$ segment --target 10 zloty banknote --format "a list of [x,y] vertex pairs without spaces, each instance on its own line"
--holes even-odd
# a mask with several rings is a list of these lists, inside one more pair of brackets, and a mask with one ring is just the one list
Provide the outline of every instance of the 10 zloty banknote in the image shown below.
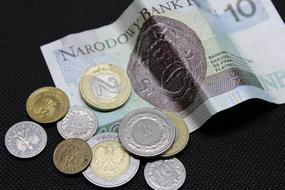
[[[96,64],[109,63],[118,65],[127,72],[132,84],[133,90],[131,97],[123,107],[111,112],[100,112],[93,110],[97,114],[99,125],[99,132],[117,130],[119,120],[127,113],[137,108],[154,106],[165,110],[179,112],[189,127],[190,132],[195,130],[216,113],[252,98],[257,98],[280,104],[285,102],[285,53],[285,29],[284,24],[270,0],[174,0],[170,1],[162,0],[135,0],[115,22],[107,26],[70,35],[41,47],[42,52],[56,86],[64,90],[69,97],[71,105],[88,106],[80,99],[79,84],[81,74],[89,67]],[[111,86],[106,82],[105,91]]]

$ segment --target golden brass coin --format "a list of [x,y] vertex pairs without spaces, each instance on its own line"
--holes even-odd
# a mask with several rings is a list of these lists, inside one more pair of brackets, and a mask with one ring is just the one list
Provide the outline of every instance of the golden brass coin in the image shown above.
[[29,97],[26,104],[26,109],[29,116],[34,120],[40,123],[51,123],[57,121],[63,117],[64,117],[68,110],[69,106],[69,101],[67,95],[61,90],[57,88],[53,87],[43,87],[33,92]]
[[175,140],[173,144],[162,156],[163,157],[168,157],[173,156],[177,154],[183,150],[186,146],[189,140],[189,133],[188,128],[186,124],[183,120],[177,113],[165,112],[172,121],[176,127],[176,136]]
[[[113,141],[104,141],[99,143],[92,149],[94,158],[92,161],[90,165],[91,170],[98,176],[104,179],[114,178],[120,176],[126,172],[128,170],[131,157],[129,155],[123,148],[119,142]],[[115,164],[116,160],[117,161],[121,164]],[[109,166],[107,167],[101,167],[103,166]]]
[[89,145],[84,140],[75,138],[70,138],[72,139],[67,139],[61,142],[56,148],[53,155],[53,161],[56,168],[63,173],[68,174],[73,174],[78,173],[82,171],[88,166],[91,161],[92,157],[92,151]]
[[123,105],[128,99],[131,93],[131,84],[129,79],[126,73],[117,66],[110,64],[99,64],[89,68],[85,71],[81,77],[80,84],[80,91],[82,99],[90,106],[94,108],[99,110],[106,111],[113,110]]

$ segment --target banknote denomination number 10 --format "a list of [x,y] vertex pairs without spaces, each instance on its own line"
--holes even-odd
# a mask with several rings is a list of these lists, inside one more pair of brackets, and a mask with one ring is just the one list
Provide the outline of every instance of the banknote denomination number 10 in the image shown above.
[[[241,21],[241,16],[246,17],[253,17],[256,12],[256,5],[254,1],[252,0],[238,0],[236,4],[236,8],[234,8],[230,3],[225,10],[225,12],[229,11],[231,12],[233,16],[237,23]],[[242,5],[243,3],[247,3],[250,7],[250,9],[246,11]]]

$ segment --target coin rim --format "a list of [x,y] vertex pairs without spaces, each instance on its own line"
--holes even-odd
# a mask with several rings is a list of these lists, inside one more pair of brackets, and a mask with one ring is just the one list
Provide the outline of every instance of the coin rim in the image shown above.
[[[131,156],[133,155],[129,155],[130,157],[130,166],[132,161],[136,166],[134,169],[134,171],[131,176],[128,176],[128,179],[117,184],[103,184],[99,183],[96,181],[92,180],[92,177],[91,177],[86,173],[88,170],[90,166],[84,171],[82,173],[87,180],[93,184],[94,184],[100,187],[109,188],[118,187],[123,185],[129,182],[136,174],[139,168],[140,164],[140,160],[133,157]],[[115,141],[120,143],[119,138],[117,133],[109,132],[105,132],[94,136],[87,141],[87,142],[91,148],[91,149],[99,143],[104,141],[108,141],[108,139],[100,140],[100,139],[98,140],[94,139],[95,143],[94,141],[93,144],[91,144],[93,140],[93,138],[101,138],[99,137],[104,135],[108,136],[112,136],[112,139],[109,140]],[[97,176],[92,172],[93,176],[95,176],[96,178],[100,178]],[[92,151],[92,155],[93,157],[93,153]]]
[[[170,118],[164,113],[157,109],[153,108],[140,108],[132,111],[125,116],[120,123],[118,133],[120,141],[125,149],[132,154],[141,157],[153,157],[158,156],[162,154],[168,150],[172,145],[175,139],[176,134],[176,130],[174,124]],[[135,151],[128,147],[127,143],[122,140],[124,136],[122,131],[126,124],[125,124],[129,117],[135,115],[139,113],[148,113],[146,112],[151,112],[156,114],[164,119],[168,120],[171,126],[170,128],[171,128],[173,132],[171,138],[171,139],[165,147],[165,148],[152,154]]]
[[[81,76],[79,86],[80,93],[81,97],[84,101],[88,105],[93,108],[102,111],[109,111],[114,110],[122,106],[126,103],[130,96],[132,91],[132,88],[131,83],[125,71],[118,66],[117,65],[105,63],[106,64],[97,64],[90,67],[85,70]],[[95,70],[95,72],[98,68],[96,67],[105,67],[109,70],[118,74],[122,80],[120,80],[126,82],[127,91],[125,93],[121,93],[118,95],[121,99],[121,101],[118,101],[118,97],[112,104],[101,103],[100,99],[94,96],[94,101],[90,100],[90,99],[84,92],[83,86],[84,82],[84,78],[86,77],[87,73],[91,71],[91,70]]]
[[79,136],[75,137],[70,137],[73,138],[77,138],[85,140],[85,141],[91,138],[96,132],[98,128],[98,120],[96,116],[96,114],[84,107],[79,106],[75,105],[76,106],[71,106],[68,111],[66,115],[65,115],[63,119],[58,122],[57,123],[57,129],[60,135],[65,139],[70,139],[66,136],[65,136],[63,131],[62,130],[62,123],[66,116],[73,110],[78,110],[85,111],[91,116],[94,121],[95,119],[95,127],[92,129],[94,129],[92,133],[84,138],[78,137]]
[[[9,153],[18,158],[22,158],[26,159],[27,158],[31,158],[36,156],[42,152],[46,146],[47,144],[47,134],[45,130],[42,126],[37,123],[30,121],[22,121],[17,123],[16,123],[11,126],[7,131],[5,135],[5,143],[6,149],[7,149]],[[11,151],[8,147],[10,147],[7,144],[8,138],[8,134],[12,129],[13,128],[20,124],[24,124],[27,123],[35,125],[40,128],[43,132],[44,136],[44,143],[40,150],[37,152],[28,156],[21,156],[17,155]]]
[[[58,144],[54,150],[53,155],[53,161],[54,165],[58,171],[60,171],[62,173],[70,175],[72,174],[76,174],[81,172],[88,167],[92,159],[92,152],[91,148],[88,143],[84,140],[79,138],[68,138],[70,139],[66,139],[62,141]],[[55,161],[55,156],[58,151],[57,151],[59,146],[64,143],[66,143],[66,141],[72,141],[74,140],[78,140],[88,145],[90,153],[91,153],[91,156],[87,159],[89,159],[88,163],[84,166],[85,167],[81,169],[76,171],[77,172],[66,172],[58,168]]]
[[[176,141],[176,137],[171,147],[165,152],[160,156],[167,158],[165,157],[171,157],[175,155],[180,153],[187,145],[189,141],[190,137],[189,131],[188,127],[186,123],[178,113],[166,112],[163,113],[167,114],[172,121],[171,116],[172,114],[174,117],[178,117],[179,119],[183,124],[183,128],[185,128],[187,132],[187,139],[179,149],[174,149],[175,151],[171,154],[167,153],[172,149],[173,145],[175,145]],[[177,130],[178,130],[180,129],[176,126],[174,120],[173,122]],[[180,133],[179,131],[178,136]],[[179,135],[178,138],[179,140]]]
[[178,187],[172,190],[177,190],[182,187],[185,182],[186,178],[186,169],[183,163],[178,159],[174,157],[175,158],[167,159],[158,160],[156,161],[147,163],[144,169],[144,176],[145,180],[149,186],[155,190],[171,190],[173,189],[160,188],[156,188],[153,183],[149,180],[150,179],[146,177],[147,170],[151,163],[164,161],[167,160],[172,160],[172,159],[176,161],[178,164],[182,166],[183,172],[183,176],[182,174],[183,179],[179,185],[177,186]]
[[[49,123],[53,123],[61,119],[65,116],[68,111],[70,105],[69,99],[66,93],[62,90],[56,87],[50,86],[45,86],[47,87],[42,87],[35,90],[30,94],[26,102],[26,110],[30,118],[39,123],[45,124]],[[65,112],[62,112],[62,114],[57,114],[58,116],[53,119],[49,120],[43,120],[39,119],[32,114],[28,105],[29,105],[29,103],[35,94],[44,89],[51,89],[53,90],[62,92],[63,96],[66,101],[67,108],[66,108]]]

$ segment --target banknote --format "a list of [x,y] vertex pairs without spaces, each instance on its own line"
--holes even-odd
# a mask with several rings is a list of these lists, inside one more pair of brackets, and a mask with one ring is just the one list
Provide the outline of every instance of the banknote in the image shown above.
[[[97,116],[99,124],[99,131],[116,131],[120,120],[129,112],[135,109],[143,107],[157,107],[163,110],[178,112],[187,124],[190,132],[197,129],[216,113],[234,106],[249,99],[256,98],[279,104],[285,103],[285,53],[285,30],[284,23],[270,0],[135,0],[122,14],[117,20],[109,25],[79,33],[69,35],[60,39],[42,46],[41,49],[55,84],[59,88],[65,91],[69,97],[71,105],[87,106],[80,97],[79,88],[79,83],[82,73],[92,65],[101,64],[115,64],[121,67],[129,76],[133,90],[130,98],[125,105],[115,111],[103,112],[93,110]],[[113,91],[105,80],[105,86],[102,90]]]

